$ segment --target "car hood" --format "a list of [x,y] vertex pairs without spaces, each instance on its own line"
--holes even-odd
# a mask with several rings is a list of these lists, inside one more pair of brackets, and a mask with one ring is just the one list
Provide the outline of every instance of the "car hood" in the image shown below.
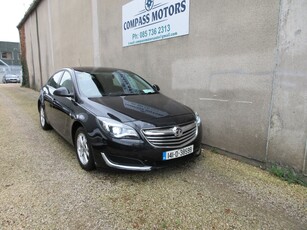
[[[158,94],[137,95],[121,96],[113,96],[97,98],[93,98],[89,99],[91,105],[97,109],[95,114],[105,116],[106,109],[108,110],[107,115],[112,118],[119,120],[123,122],[131,122],[136,120],[152,124],[156,126],[174,125],[179,124],[186,123],[195,120],[195,116],[192,110],[188,107],[174,100],[167,97],[162,94],[158,93]],[[98,108],[102,106],[101,110]]]

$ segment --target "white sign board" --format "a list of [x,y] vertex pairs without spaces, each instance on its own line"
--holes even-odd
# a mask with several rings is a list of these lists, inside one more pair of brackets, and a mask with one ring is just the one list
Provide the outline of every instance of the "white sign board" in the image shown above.
[[134,0],[122,7],[122,23],[123,45],[124,47],[134,45],[166,39],[185,35],[189,34],[189,20],[190,0]]

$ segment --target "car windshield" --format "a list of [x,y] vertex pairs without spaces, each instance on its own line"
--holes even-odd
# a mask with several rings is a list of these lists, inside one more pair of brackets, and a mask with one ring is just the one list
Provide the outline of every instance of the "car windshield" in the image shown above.
[[76,76],[77,82],[79,89],[83,95],[89,98],[99,97],[106,96],[121,96],[126,95],[147,94],[151,94],[155,93],[155,91],[150,84],[137,75],[130,72],[126,72],[121,70],[117,70],[112,72],[103,72],[91,73],[76,71]]

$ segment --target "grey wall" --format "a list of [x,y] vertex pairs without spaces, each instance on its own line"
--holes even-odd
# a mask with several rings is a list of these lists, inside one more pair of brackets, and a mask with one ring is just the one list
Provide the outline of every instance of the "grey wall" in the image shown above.
[[278,54],[277,56],[276,71],[274,77],[272,111],[269,136],[268,155],[268,161],[273,162],[286,163],[293,166],[298,169],[303,169],[307,175],[306,155],[307,125],[307,66],[306,62],[307,58],[307,1],[281,1],[281,10],[279,22],[280,24],[279,29],[277,49]]
[[31,81],[31,86],[37,89],[46,82],[49,75],[58,68],[66,66],[93,65],[125,68],[137,72],[151,82],[160,85],[162,93],[176,99],[198,111],[203,119],[204,135],[203,143],[213,146],[244,157],[262,162],[274,162],[290,166],[303,172],[307,132],[306,121],[307,97],[305,87],[307,83],[307,70],[304,64],[307,56],[306,48],[307,30],[306,23],[307,11],[306,2],[290,0],[242,0],[190,1],[190,34],[186,36],[140,45],[123,48],[121,27],[122,7],[128,0],[117,1],[81,0],[70,1],[52,0],[44,0],[25,22],[26,30],[27,58]]

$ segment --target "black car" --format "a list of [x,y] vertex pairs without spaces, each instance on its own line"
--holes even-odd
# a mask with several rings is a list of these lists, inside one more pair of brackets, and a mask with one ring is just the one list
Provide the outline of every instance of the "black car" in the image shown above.
[[91,170],[97,167],[103,167],[107,166],[119,169],[141,171],[148,171],[154,168],[163,167],[171,163],[178,163],[199,155],[201,151],[202,130],[200,117],[189,108],[159,93],[159,87],[149,83],[134,73],[122,69],[106,68],[76,67],[78,68],[65,68],[55,73],[41,89],[38,104],[41,127],[45,130],[52,128],[57,131],[60,135],[75,147],[79,163],[84,170]]

